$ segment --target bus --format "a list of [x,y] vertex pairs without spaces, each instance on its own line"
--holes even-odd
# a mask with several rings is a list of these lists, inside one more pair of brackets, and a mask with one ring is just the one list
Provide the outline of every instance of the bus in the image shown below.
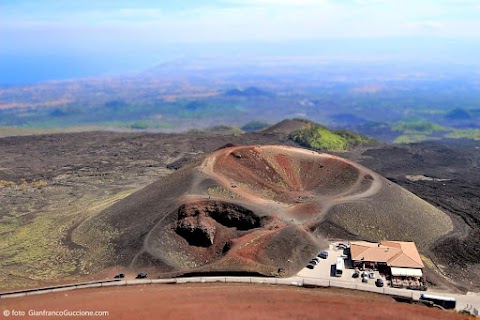
[[341,277],[343,273],[344,267],[344,259],[342,257],[338,257],[337,259],[335,272],[335,276],[337,277]]
[[452,297],[447,297],[434,295],[426,294],[421,294],[420,298],[420,302],[430,305],[435,306],[439,306],[445,309],[455,309],[456,305],[456,299]]

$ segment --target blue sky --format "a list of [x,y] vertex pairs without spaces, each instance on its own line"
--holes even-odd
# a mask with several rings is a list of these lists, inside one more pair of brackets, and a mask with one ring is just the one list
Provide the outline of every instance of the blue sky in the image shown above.
[[[156,59],[185,55],[199,47],[210,45],[210,50],[199,51],[207,55],[222,52],[229,54],[240,48],[249,48],[273,45],[279,56],[284,54],[279,44],[303,43],[305,54],[310,53],[305,43],[324,41],[352,41],[351,48],[344,44],[341,49],[356,51],[355,44],[364,39],[371,44],[371,54],[396,39],[409,43],[398,48],[403,53],[420,48],[428,51],[429,40],[433,43],[432,51],[439,49],[453,59],[459,49],[464,55],[479,48],[480,34],[480,1],[476,0],[261,0],[217,0],[159,1],[145,0],[135,1],[115,0],[77,1],[55,0],[0,0],[0,55],[40,55],[68,54],[80,56],[99,57],[114,54],[121,56],[126,63],[134,65],[133,56],[151,64]],[[318,50],[312,50],[311,54],[318,54]]]

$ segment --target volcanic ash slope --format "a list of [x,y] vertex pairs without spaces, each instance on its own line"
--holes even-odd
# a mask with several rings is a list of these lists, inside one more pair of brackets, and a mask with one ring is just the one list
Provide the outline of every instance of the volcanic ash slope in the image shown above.
[[217,150],[200,161],[183,168],[117,203],[95,218],[101,224],[107,224],[116,230],[112,239],[116,258],[110,264],[144,268],[151,267],[161,272],[205,272],[209,271],[254,272],[269,275],[295,273],[326,244],[326,238],[335,237],[376,241],[385,239],[415,241],[421,251],[427,251],[436,240],[452,230],[453,226],[448,216],[411,193],[356,163],[334,156],[297,148],[281,146],[240,146]]

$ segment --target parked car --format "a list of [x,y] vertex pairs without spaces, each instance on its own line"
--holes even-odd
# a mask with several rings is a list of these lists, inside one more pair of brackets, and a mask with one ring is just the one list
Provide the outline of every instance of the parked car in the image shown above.
[[311,260],[309,263],[309,264],[316,265],[318,264],[318,261],[314,260]]
[[148,274],[143,272],[139,273],[136,277],[136,279],[144,279],[148,277]]
[[354,278],[358,278],[360,275],[360,273],[356,271],[352,274],[353,279]]
[[348,248],[348,246],[342,243],[338,243],[340,244],[337,244],[337,248],[339,249],[343,249],[344,250]]
[[328,257],[328,252],[324,251],[323,251],[317,256],[323,259],[327,259]]
[[361,274],[362,278],[364,277],[368,277],[368,273],[365,271],[364,270]]
[[374,279],[375,277],[375,276],[374,272],[369,272],[368,276],[370,279]]
[[347,255],[343,254],[342,254],[338,256],[341,258],[346,259],[349,257]]
[[310,260],[320,262],[320,259],[317,257],[315,257]]
[[309,269],[314,269],[315,266],[311,264],[309,264],[305,267]]
[[382,279],[377,279],[375,282],[375,283],[377,287],[383,287],[384,285],[384,283]]
[[124,275],[126,274],[120,273],[116,275],[115,274],[114,279],[122,279],[126,276]]
[[368,278],[366,277],[362,277],[362,282],[364,283],[368,283]]

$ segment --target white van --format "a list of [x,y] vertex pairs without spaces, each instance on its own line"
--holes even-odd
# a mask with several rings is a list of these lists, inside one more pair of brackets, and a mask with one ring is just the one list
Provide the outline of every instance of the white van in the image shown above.
[[337,277],[341,277],[343,275],[344,265],[344,259],[342,257],[338,257],[337,260],[336,265],[335,276]]

